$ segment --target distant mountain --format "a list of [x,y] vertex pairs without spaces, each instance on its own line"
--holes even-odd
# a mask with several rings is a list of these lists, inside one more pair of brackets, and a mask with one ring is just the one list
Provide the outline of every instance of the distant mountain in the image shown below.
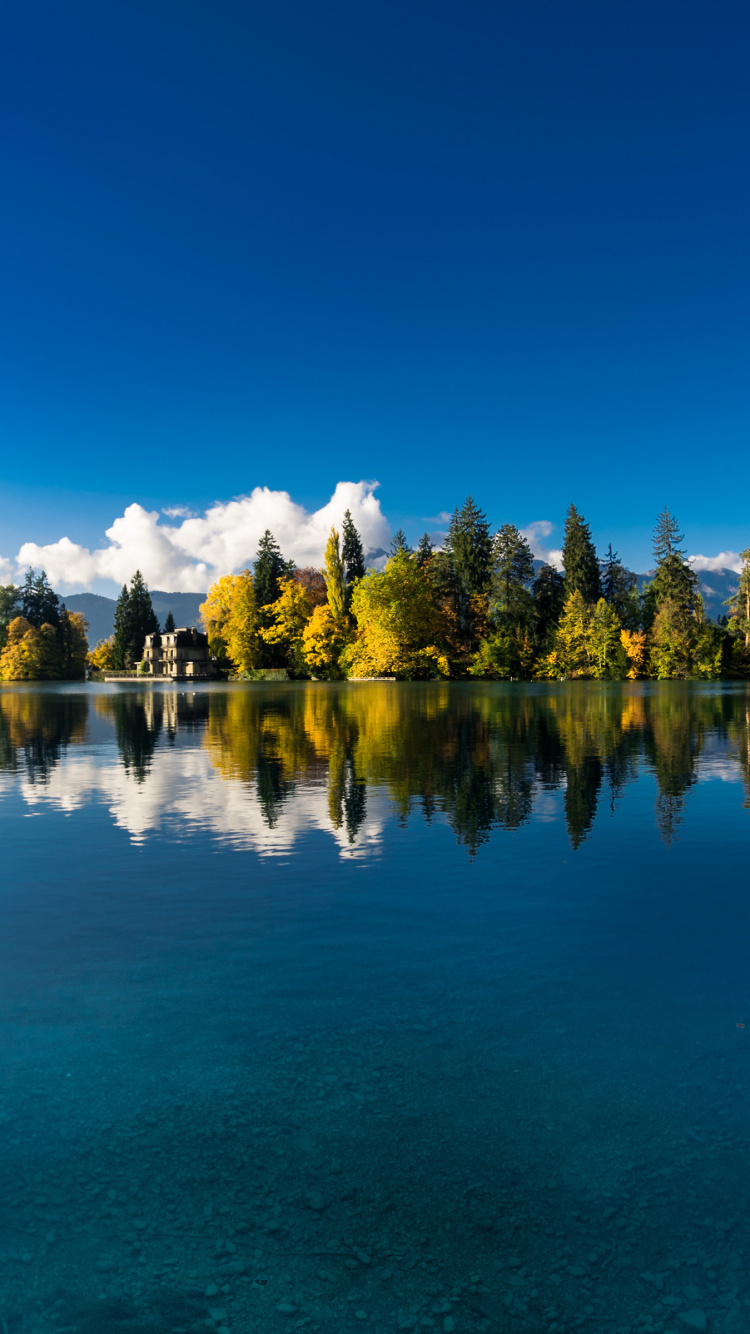
[[[82,613],[89,624],[89,643],[92,648],[99,640],[108,638],[113,632],[113,623],[116,600],[90,593],[80,593],[62,598],[69,610]],[[169,611],[172,610],[177,627],[202,626],[199,608],[206,598],[206,593],[172,592],[153,590],[150,595],[155,612],[162,626]]]

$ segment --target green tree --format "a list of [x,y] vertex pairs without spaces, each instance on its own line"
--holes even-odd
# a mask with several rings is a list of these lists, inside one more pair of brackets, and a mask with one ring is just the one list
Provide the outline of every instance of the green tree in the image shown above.
[[697,636],[695,619],[680,601],[667,595],[661,601],[656,612],[651,633],[651,671],[659,679],[687,679],[691,676],[692,658]]
[[344,567],[340,549],[339,533],[332,527],[325,550],[324,559],[324,575],[326,583],[328,605],[334,622],[342,622],[346,616],[346,588]]
[[527,540],[513,524],[505,524],[496,533],[493,543],[494,566],[493,591],[495,599],[494,617],[499,624],[508,630],[530,625],[533,609],[533,599],[529,587],[534,578],[534,567],[533,556]]
[[746,649],[750,648],[750,548],[741,553],[741,568],[737,590],[728,601],[730,616],[730,627],[735,633],[744,637],[744,644]]
[[628,659],[621,641],[622,624],[615,608],[602,597],[597,603],[592,616],[588,633],[588,651],[590,663],[590,674],[596,679],[625,679],[628,668]]
[[399,528],[392,540],[390,546],[390,555],[393,556],[400,554],[405,554],[409,555],[413,552],[407,540],[403,528]]
[[601,583],[599,565],[589,526],[572,503],[566,517],[564,542],[562,556],[565,573],[565,598],[570,598],[573,593],[580,592],[585,603],[591,605],[596,603],[601,595]]
[[26,572],[25,581],[20,590],[20,615],[32,626],[38,629],[45,624],[57,626],[60,618],[60,602],[50,585],[44,570],[38,576],[31,567]]
[[346,594],[346,608],[350,609],[352,590],[357,580],[364,577],[366,572],[364,553],[360,536],[354,524],[350,511],[346,509],[342,526],[342,547],[341,551],[345,574]]
[[434,552],[434,547],[432,542],[428,533],[424,533],[420,539],[417,547],[415,557],[418,568],[423,569],[431,562]]
[[633,595],[637,587],[636,575],[626,569],[618,554],[613,552],[611,542],[604,558],[602,573],[602,595],[618,616],[622,626],[632,629],[637,628],[632,622],[635,608],[637,611],[637,597],[634,604]]
[[563,575],[550,564],[542,564],[533,583],[533,609],[535,638],[540,645],[546,644],[555,628],[562,613],[565,597],[565,581]]
[[260,543],[254,566],[253,581],[256,606],[260,609],[277,601],[280,594],[280,579],[293,576],[295,563],[285,561],[278,544],[269,529],[266,529]]
[[344,655],[344,661],[354,677],[397,675],[411,680],[449,675],[449,664],[441,645],[443,633],[443,617],[435,598],[431,582],[408,553],[402,550],[390,558],[383,572],[372,571],[356,586],[351,606],[357,621],[358,637]]
[[60,679],[78,680],[84,678],[88,652],[88,642],[87,638],[88,624],[82,614],[68,611],[63,603],[59,624],[56,628],[57,652],[57,674]]
[[443,555],[457,582],[469,596],[488,593],[493,567],[493,544],[486,516],[474,503],[473,498],[469,496],[460,510],[456,508],[451,518]]
[[175,620],[171,609],[170,609],[165,620],[163,629],[165,633],[169,634],[174,632],[176,628]]
[[8,628],[11,622],[19,614],[20,591],[13,585],[0,586],[0,652],[6,643]]
[[125,584],[115,606],[114,623],[114,658],[118,670],[130,670],[142,658],[146,634],[159,633],[159,623],[153,609],[149,592],[141,573],[138,569],[131,580],[130,590]]
[[668,600],[690,612],[695,609],[698,590],[698,581],[680,546],[683,538],[676,520],[666,508],[659,516],[653,535],[653,551],[656,563],[654,578],[650,586],[656,607]]

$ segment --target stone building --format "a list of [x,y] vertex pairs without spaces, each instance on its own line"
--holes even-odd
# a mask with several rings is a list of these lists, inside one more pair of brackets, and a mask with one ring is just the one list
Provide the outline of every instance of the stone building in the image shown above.
[[207,635],[193,628],[179,628],[170,633],[156,633],[146,636],[143,657],[139,670],[142,675],[175,679],[203,679],[214,678],[219,675],[216,661],[210,658]]

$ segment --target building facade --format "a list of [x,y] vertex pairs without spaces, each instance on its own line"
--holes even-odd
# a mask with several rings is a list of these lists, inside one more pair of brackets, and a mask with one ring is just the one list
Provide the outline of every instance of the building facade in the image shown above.
[[209,655],[208,636],[194,628],[180,628],[170,633],[156,633],[146,636],[143,656],[140,666],[140,674],[175,679],[203,679],[214,678],[219,675],[217,664]]

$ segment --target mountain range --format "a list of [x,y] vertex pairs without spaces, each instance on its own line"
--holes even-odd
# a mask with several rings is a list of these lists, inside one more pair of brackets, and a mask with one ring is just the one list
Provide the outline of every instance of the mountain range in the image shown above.
[[[89,625],[89,642],[92,648],[99,640],[108,638],[112,632],[116,600],[92,593],[79,593],[63,598],[69,610],[83,613]],[[199,607],[206,597],[204,592],[173,592],[153,590],[151,594],[152,605],[161,625],[171,609],[177,626],[201,626]],[[738,574],[727,567],[715,570],[698,571],[699,584],[707,616],[714,620],[727,612],[726,601],[737,590]],[[649,573],[636,575],[640,589],[653,575]],[[539,569],[543,562],[535,559],[535,569]]]

